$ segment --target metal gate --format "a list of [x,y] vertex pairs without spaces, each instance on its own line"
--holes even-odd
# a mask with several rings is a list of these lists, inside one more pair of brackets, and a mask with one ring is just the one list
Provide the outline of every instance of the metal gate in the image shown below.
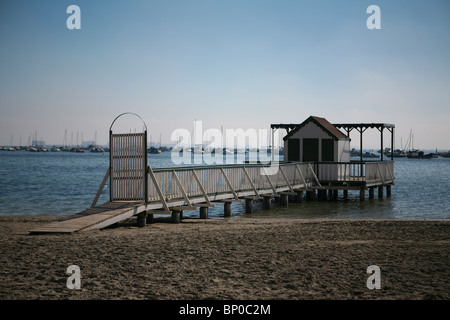
[[147,183],[147,133],[146,129],[143,133],[128,133],[114,134],[110,128],[110,201],[143,201],[148,202]]

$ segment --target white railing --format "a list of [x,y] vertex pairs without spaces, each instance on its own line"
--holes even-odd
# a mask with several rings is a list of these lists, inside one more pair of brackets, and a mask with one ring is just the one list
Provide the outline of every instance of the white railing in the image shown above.
[[320,162],[315,164],[315,170],[320,181],[337,181],[354,182],[377,183],[385,184],[386,183],[394,183],[394,165],[393,161],[369,161],[365,162]]
[[316,183],[315,175],[312,164],[308,163],[290,163],[286,164],[280,164],[276,174],[269,175],[270,167],[268,166],[252,164],[234,165],[214,166],[199,166],[179,168],[149,169],[148,190],[148,201],[160,201],[162,195],[166,201],[181,199],[201,198],[202,197],[206,198],[220,194],[223,195],[228,195],[228,198],[237,198],[243,195],[253,195],[257,196],[261,194],[274,193],[285,190],[290,191],[300,188],[306,188]]
[[366,162],[366,176],[365,178],[367,183],[374,182],[380,182],[384,184],[387,183],[393,183],[395,178],[394,177],[394,161],[383,161],[381,162]]
[[[390,161],[369,161],[367,162],[329,162],[307,163],[294,162],[290,163],[281,163],[276,167],[272,168],[266,165],[255,164],[179,167],[154,169],[147,167],[147,200],[151,207],[169,212],[169,207],[180,206],[190,206],[203,203],[210,205],[210,201],[231,200],[251,196],[276,195],[281,192],[294,192],[301,190],[320,188],[326,188],[325,182],[345,182],[363,184],[367,187],[377,185],[394,184],[394,163]],[[110,174],[110,170],[108,170],[91,207],[95,206],[101,192]],[[277,169],[275,174],[270,174],[273,168]]]

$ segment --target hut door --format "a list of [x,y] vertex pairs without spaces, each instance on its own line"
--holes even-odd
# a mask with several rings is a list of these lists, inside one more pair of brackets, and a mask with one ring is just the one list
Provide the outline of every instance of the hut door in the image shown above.
[[319,160],[319,140],[314,138],[304,138],[303,141],[303,162],[318,162]]

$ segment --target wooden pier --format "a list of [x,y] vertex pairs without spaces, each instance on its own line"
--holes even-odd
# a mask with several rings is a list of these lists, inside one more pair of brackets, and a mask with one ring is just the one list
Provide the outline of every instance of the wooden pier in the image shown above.
[[[270,166],[258,164],[226,165],[222,166],[200,166],[154,169],[148,166],[146,172],[146,193],[141,200],[115,200],[96,206],[97,199],[110,175],[108,170],[91,207],[65,220],[55,222],[30,231],[34,234],[43,233],[69,233],[104,228],[120,221],[136,216],[139,225],[143,226],[156,214],[170,215],[173,222],[179,222],[183,211],[188,210],[199,210],[200,218],[208,218],[208,208],[220,203],[224,204],[224,216],[230,216],[232,202],[245,202],[246,212],[252,212],[254,201],[262,200],[265,210],[270,208],[272,199],[277,198],[281,205],[287,205],[289,195],[301,201],[306,194],[306,200],[322,199],[327,193],[336,197],[338,190],[343,190],[345,195],[348,190],[360,190],[360,199],[365,200],[365,191],[369,189],[369,198],[373,198],[375,187],[380,195],[384,187],[390,196],[390,186],[394,184],[393,161],[382,162],[330,163],[278,163],[275,174],[269,175]],[[121,187],[124,193],[119,198],[127,198],[127,188]],[[131,188],[131,197],[136,198],[135,188]]]
[[[271,164],[251,164],[196,166],[153,169],[147,164],[147,128],[141,133],[129,133],[113,134],[112,129],[115,122],[122,114],[113,121],[110,130],[110,164],[98,191],[90,208],[70,217],[29,231],[34,234],[43,233],[68,233],[96,229],[101,229],[131,217],[136,216],[138,226],[143,226],[157,214],[170,215],[173,222],[179,222],[184,210],[199,210],[200,218],[208,218],[208,209],[220,203],[224,204],[224,216],[230,216],[232,203],[245,201],[246,212],[252,212],[254,200],[262,200],[264,209],[269,209],[273,198],[279,199],[281,205],[287,205],[289,196],[295,196],[297,200],[302,201],[305,192],[307,200],[324,199],[328,194],[337,199],[337,190],[343,190],[345,198],[349,190],[359,190],[361,200],[365,200],[365,192],[369,189],[369,198],[374,198],[374,189],[378,187],[378,196],[384,196],[383,187],[389,197],[394,181],[394,161],[363,162],[365,161],[351,162],[315,161],[307,162],[291,161],[279,163],[272,160]],[[310,122],[318,126],[321,134],[323,130],[349,148],[349,138],[341,133],[324,119],[311,116],[305,123],[297,126],[298,131]],[[100,205],[96,204],[107,182],[109,181],[110,201]],[[343,150],[340,145],[336,143],[336,150]],[[323,148],[322,159],[327,150]],[[287,137],[297,132],[293,131]],[[333,144],[326,144],[332,148]],[[272,125],[278,127],[284,125]]]

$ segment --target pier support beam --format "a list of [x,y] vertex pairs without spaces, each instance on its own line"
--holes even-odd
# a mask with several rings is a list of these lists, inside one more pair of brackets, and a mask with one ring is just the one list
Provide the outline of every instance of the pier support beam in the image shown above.
[[386,188],[386,193],[387,197],[391,197],[391,185],[387,185]]
[[152,213],[147,213],[146,222],[147,224],[151,224],[153,221],[153,217],[154,217]]
[[282,193],[280,195],[280,205],[283,206],[288,206],[288,194]]
[[296,201],[299,202],[303,202],[303,191],[296,191]]
[[146,226],[146,222],[147,214],[145,211],[142,212],[137,215],[137,226],[140,227],[144,227]]
[[232,202],[228,201],[227,201],[225,202],[224,203],[224,216],[226,217],[230,217],[231,215],[231,206]]
[[318,193],[317,198],[318,196],[318,200],[323,201],[327,200],[327,190],[318,190],[317,193]]
[[316,194],[316,193],[315,189],[311,190],[310,190],[306,192],[307,200],[314,201],[317,199]]
[[200,219],[208,219],[208,209],[210,208],[206,207],[200,207]]
[[332,199],[332,200],[337,201],[338,199],[338,191],[337,189],[333,190]]
[[348,189],[344,189],[343,191],[344,199],[347,200],[348,200]]
[[175,210],[171,211],[171,219],[172,223],[180,223],[181,221],[181,211],[179,210]]
[[253,199],[249,198],[245,199],[246,214],[247,213],[252,213],[253,211]]
[[360,190],[360,201],[364,201],[365,199],[365,190],[366,189],[362,188]]
[[374,199],[374,189],[375,189],[374,187],[370,187],[369,190],[369,199]]
[[378,198],[383,198],[383,186],[379,186],[378,189]]
[[266,209],[270,209],[271,207],[271,198],[273,197],[269,196],[263,196],[263,208]]

